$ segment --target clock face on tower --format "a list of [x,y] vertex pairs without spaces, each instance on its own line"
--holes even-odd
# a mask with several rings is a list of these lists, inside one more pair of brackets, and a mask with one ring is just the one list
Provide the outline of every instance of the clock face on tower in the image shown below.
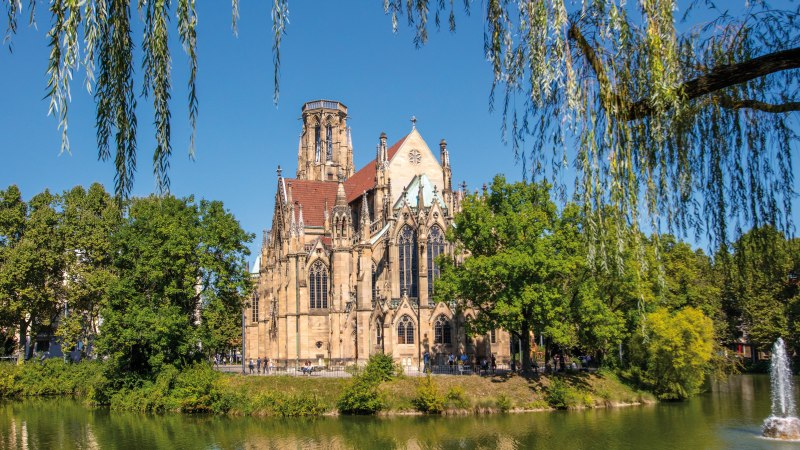
[[416,149],[412,149],[409,153],[409,162],[414,165],[417,165],[421,163],[421,155],[420,151]]

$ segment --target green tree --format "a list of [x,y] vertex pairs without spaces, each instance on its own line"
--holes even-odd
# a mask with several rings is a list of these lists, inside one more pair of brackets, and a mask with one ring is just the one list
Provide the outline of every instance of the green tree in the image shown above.
[[680,400],[688,398],[698,393],[708,371],[713,349],[713,323],[700,310],[692,307],[686,307],[674,313],[669,312],[665,307],[647,315],[647,327],[646,336],[639,336],[647,354],[646,359],[645,380],[653,389],[659,398],[669,400]]
[[[182,199],[167,196],[135,199],[130,204],[127,217],[114,239],[115,267],[120,277],[111,287],[108,306],[102,310],[103,323],[98,341],[98,352],[110,356],[113,372],[150,376],[166,365],[181,367],[202,357],[203,348],[211,350],[230,337],[218,334],[227,332],[225,315],[219,311],[228,311],[234,320],[240,317],[243,301],[249,294],[251,286],[244,259],[248,252],[246,244],[253,237],[243,231],[230,213],[225,211],[221,203],[204,201],[197,205],[192,198]],[[204,319],[214,321],[204,326]]]
[[462,211],[454,217],[455,226],[448,231],[448,239],[470,253],[460,266],[443,257],[441,279],[438,283],[436,299],[440,301],[455,301],[465,308],[474,308],[480,312],[473,324],[481,331],[493,328],[502,328],[519,337],[522,344],[523,371],[531,371],[530,348],[531,331],[547,338],[548,345],[570,346],[575,344],[575,330],[571,320],[568,286],[573,273],[585,260],[579,240],[579,219],[576,207],[569,205],[561,214],[550,199],[550,188],[549,184],[507,183],[504,177],[498,175],[494,179],[489,193],[484,196],[472,196],[465,199]]
[[95,183],[87,191],[81,185],[63,193],[63,208],[60,226],[64,237],[65,253],[65,307],[64,316],[60,318],[56,332],[66,352],[81,341],[87,344],[92,343],[97,335],[101,309],[107,304],[110,286],[117,279],[113,269],[114,253],[112,249],[111,240],[121,224],[121,212],[116,201],[106,192],[102,185]]
[[26,356],[28,332],[48,331],[59,313],[59,307],[64,295],[64,243],[59,226],[58,197],[51,194],[47,190],[34,196],[26,206],[16,186],[10,186],[6,191],[0,191],[0,316],[7,326],[15,327],[19,332],[17,346],[18,362],[22,362]]
[[663,306],[671,311],[675,311],[690,306],[701,310],[705,316],[713,320],[716,339],[720,341],[726,338],[727,319],[722,310],[721,303],[722,281],[719,276],[719,272],[714,269],[711,259],[701,250],[693,250],[687,243],[678,241],[673,235],[663,235],[651,240],[651,246],[659,245],[658,259],[653,261],[650,275],[657,305]]
[[798,336],[799,302],[797,285],[798,269],[800,265],[800,242],[796,239],[788,240],[783,233],[771,227],[754,228],[741,236],[732,246],[733,253],[724,257],[725,264],[721,268],[724,272],[726,285],[724,302],[730,312],[730,321],[735,330],[735,338],[743,333],[760,350],[767,351],[778,337],[784,337],[795,349],[800,348]]
[[579,347],[585,352],[593,354],[603,362],[612,351],[616,354],[620,345],[630,336],[648,305],[654,304],[653,280],[649,275],[649,268],[652,261],[651,254],[648,250],[648,240],[640,233],[630,231],[626,223],[620,220],[609,209],[601,233],[591,236],[584,230],[581,241],[585,244],[586,264],[577,274],[571,289],[573,294],[573,319],[578,329]]

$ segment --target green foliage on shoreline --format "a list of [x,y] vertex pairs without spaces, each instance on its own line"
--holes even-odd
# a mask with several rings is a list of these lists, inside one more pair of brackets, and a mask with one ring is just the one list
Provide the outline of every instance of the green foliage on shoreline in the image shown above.
[[103,383],[102,364],[97,362],[86,362],[78,364],[67,363],[59,359],[52,359],[37,363],[29,363],[21,365],[16,365],[4,363],[0,365],[0,398],[7,398],[41,396],[69,396],[84,397],[92,395],[96,386]]
[[[23,365],[0,364],[0,398],[20,398],[36,396],[72,396],[94,406],[107,407],[112,410],[154,413],[173,413],[291,417],[314,416],[333,413],[348,414],[406,413],[418,411],[439,414],[485,413],[535,409],[593,407],[617,403],[635,403],[647,398],[646,394],[637,393],[618,381],[612,373],[606,371],[601,375],[577,374],[527,379],[523,377],[435,376],[424,378],[395,377],[382,383],[361,374],[350,379],[277,376],[246,376],[216,372],[210,365],[201,363],[179,369],[167,365],[154,380],[130,379],[127,386],[118,389],[107,377],[109,365],[103,362],[66,363],[57,359],[41,363],[27,363]],[[554,385],[564,387],[574,399],[559,405],[548,403]]]
[[351,381],[342,392],[337,401],[337,409],[341,414],[360,415],[373,415],[387,408],[387,402],[378,388],[382,382],[390,381],[400,376],[401,372],[395,361],[389,355],[375,354],[370,357],[363,371],[353,377]]
[[416,390],[416,395],[412,400],[413,406],[420,412],[432,414],[439,414],[445,409],[445,396],[440,393],[437,386],[433,380],[432,374],[427,374],[427,376],[421,379]]

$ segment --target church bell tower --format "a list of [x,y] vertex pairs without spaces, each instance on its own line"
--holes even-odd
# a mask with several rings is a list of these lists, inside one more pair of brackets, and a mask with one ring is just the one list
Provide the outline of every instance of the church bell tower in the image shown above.
[[308,180],[337,182],[340,175],[347,179],[354,173],[352,144],[350,130],[347,126],[347,107],[340,102],[327,100],[314,100],[304,104],[301,110],[302,130],[298,146],[298,155],[297,178]]

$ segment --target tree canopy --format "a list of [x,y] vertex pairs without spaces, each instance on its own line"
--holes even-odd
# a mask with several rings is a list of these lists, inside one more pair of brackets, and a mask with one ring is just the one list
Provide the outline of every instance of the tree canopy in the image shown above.
[[[503,111],[502,131],[521,160],[524,173],[558,179],[558,174],[576,168],[574,192],[590,219],[586,227],[591,234],[603,229],[610,210],[621,221],[637,224],[645,210],[654,229],[709,236],[713,244],[727,241],[732,227],[738,232],[764,223],[786,231],[792,231],[791,215],[794,181],[791,152],[797,149],[796,119],[800,104],[796,87],[800,65],[800,6],[777,8],[765,0],[743,2],[720,9],[710,0],[652,0],[633,2],[618,0],[492,0],[480,3],[485,24],[483,49],[493,76],[491,105]],[[130,192],[136,167],[137,96],[134,89],[134,47],[131,19],[137,9],[145,27],[141,42],[143,98],[153,102],[155,129],[153,171],[161,191],[169,191],[171,61],[168,39],[171,15],[189,62],[189,123],[194,127],[199,106],[194,86],[198,68],[195,49],[197,15],[194,0],[155,1],[91,0],[80,2],[50,0],[48,91],[51,112],[58,116],[63,148],[68,148],[67,125],[71,78],[82,67],[86,73],[86,86],[95,99],[99,159],[114,159],[117,196],[126,197]],[[457,17],[474,13],[477,2],[414,0],[382,0],[395,31],[403,18],[414,31],[414,45],[421,46],[428,40],[430,24],[455,32]],[[275,102],[279,91],[280,45],[288,25],[289,0],[274,0],[272,17]],[[23,9],[22,0],[7,1],[8,38],[16,32]],[[32,23],[41,0],[30,0],[28,16]],[[235,32],[238,18],[238,0],[232,0],[232,24]],[[192,153],[194,132],[188,147]]]
[[503,327],[519,338],[522,344],[523,370],[530,371],[530,332],[541,334],[554,344],[571,346],[575,343],[569,318],[571,314],[567,292],[571,275],[586,259],[581,249],[576,207],[569,207],[563,213],[559,213],[550,198],[550,186],[546,184],[509,183],[501,176],[496,176],[485,197],[472,196],[466,199],[461,213],[456,215],[454,227],[448,231],[448,239],[463,247],[471,255],[458,266],[448,259],[442,259],[442,277],[437,283],[437,300],[458,302],[462,308],[473,308],[479,312],[472,325],[484,330]]
[[57,196],[45,190],[26,203],[16,185],[0,191],[0,331],[5,337],[18,331],[17,353],[20,360],[30,356],[33,348],[26,345],[28,335],[54,336],[64,355],[77,348],[92,356],[100,355],[108,358],[116,370],[147,376],[159,371],[164,365],[180,366],[240,343],[242,307],[253,285],[244,258],[250,253],[246,246],[253,236],[243,231],[234,216],[220,202],[168,196],[129,199],[123,209],[101,185],[95,184],[87,189],[78,186]]
[[[496,176],[488,191],[467,197],[448,234],[448,240],[469,255],[465,259],[440,256],[441,277],[437,282],[436,300],[454,302],[460,310],[478,313],[469,321],[468,332],[482,334],[497,327],[509,331],[520,345],[524,372],[530,371],[532,343],[551,369],[563,355],[590,355],[604,365],[622,369],[625,375],[649,387],[664,399],[684,399],[698,392],[705,376],[713,370],[724,371],[728,363],[719,350],[740,336],[727,334],[728,321],[737,319],[722,309],[722,278],[709,257],[670,235],[649,238],[634,232],[641,245],[627,248],[620,254],[618,264],[608,266],[606,259],[588,259],[591,249],[612,245],[614,232],[606,236],[606,241],[591,244],[581,209],[572,203],[556,209],[548,183],[507,182],[502,176]],[[756,289],[786,290],[780,275]],[[623,222],[613,228],[627,227]]]

